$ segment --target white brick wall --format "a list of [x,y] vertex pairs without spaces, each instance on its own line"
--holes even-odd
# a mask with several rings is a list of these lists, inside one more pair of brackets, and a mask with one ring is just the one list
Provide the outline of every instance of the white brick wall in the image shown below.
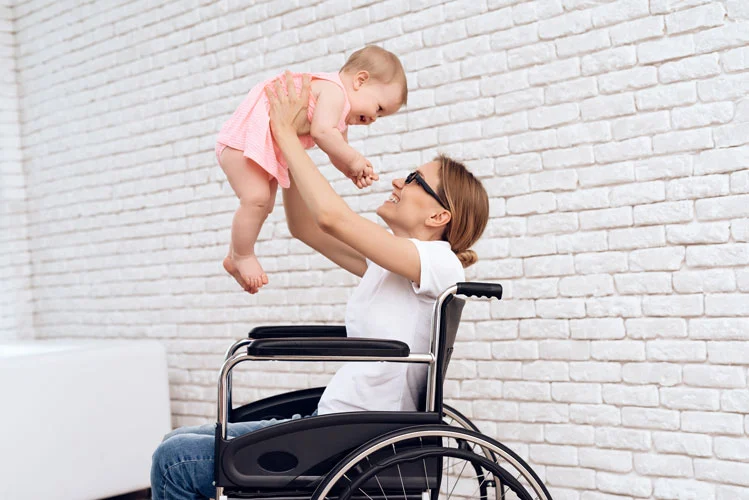
[[26,203],[26,181],[22,167],[21,136],[17,82],[16,39],[12,2],[8,0],[1,0],[0,5],[0,341],[33,337],[32,314],[32,294],[30,278],[31,272],[27,226],[30,215]]
[[[628,497],[729,499],[746,497],[749,473],[749,270],[749,11],[744,0],[572,0],[386,1],[210,2],[154,1],[74,3],[30,0],[3,9],[2,67],[17,67],[26,192],[24,196],[13,79],[3,76],[3,94],[2,221],[2,245],[12,247],[3,271],[3,331],[20,332],[29,326],[28,267],[30,261],[35,333],[40,337],[146,337],[162,339],[168,349],[175,425],[203,422],[215,416],[215,375],[226,345],[257,324],[342,320],[346,299],[357,281],[289,237],[280,205],[263,228],[259,250],[272,283],[257,296],[243,295],[221,269],[235,201],[212,154],[216,131],[254,83],[283,69],[336,70],[354,49],[376,42],[400,54],[407,70],[411,92],[408,108],[368,129],[352,129],[352,143],[372,159],[384,179],[369,192],[359,192],[328,164],[321,167],[352,207],[370,217],[385,195],[391,179],[442,150],[467,161],[491,191],[492,218],[468,278],[503,282],[507,290],[504,302],[469,304],[446,388],[450,401],[529,460],[559,498],[586,500]],[[238,398],[256,398],[282,390],[325,384],[335,366],[268,364],[241,371],[234,380]]]

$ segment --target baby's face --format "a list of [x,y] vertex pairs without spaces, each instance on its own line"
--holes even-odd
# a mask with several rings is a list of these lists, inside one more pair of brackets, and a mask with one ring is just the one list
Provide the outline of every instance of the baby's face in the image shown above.
[[349,96],[351,107],[347,120],[347,124],[352,125],[371,125],[377,118],[390,115],[398,111],[401,105],[401,90],[399,84],[383,84],[376,82],[366,82],[357,89],[350,91]]

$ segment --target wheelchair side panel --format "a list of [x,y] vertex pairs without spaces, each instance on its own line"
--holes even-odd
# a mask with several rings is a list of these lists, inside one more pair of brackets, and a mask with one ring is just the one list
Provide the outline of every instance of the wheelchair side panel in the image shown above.
[[275,425],[235,439],[223,440],[218,437],[216,441],[216,474],[217,486],[228,488],[242,487],[242,491],[260,491],[297,489],[311,490],[346,454],[373,438],[394,430],[415,425],[438,423],[440,419],[438,413],[413,412],[357,412],[304,418]]

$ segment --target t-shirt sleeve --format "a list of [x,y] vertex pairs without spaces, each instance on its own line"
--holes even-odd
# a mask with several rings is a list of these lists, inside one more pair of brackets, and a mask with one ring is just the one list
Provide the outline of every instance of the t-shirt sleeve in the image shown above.
[[413,289],[416,294],[432,298],[436,298],[448,287],[465,280],[464,270],[457,256],[445,245],[440,242],[428,242],[415,239],[411,239],[414,243],[419,253],[421,268],[419,285],[412,283]]

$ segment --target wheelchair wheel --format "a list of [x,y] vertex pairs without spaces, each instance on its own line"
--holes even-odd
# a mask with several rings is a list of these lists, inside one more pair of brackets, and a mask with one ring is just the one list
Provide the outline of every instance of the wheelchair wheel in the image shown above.
[[[475,473],[475,478],[479,485],[479,498],[482,500],[504,500],[506,488],[500,479],[494,490],[495,495],[494,499],[488,496],[489,492],[485,480],[485,474],[478,463],[472,463]],[[446,404],[443,404],[443,422],[447,425],[455,426],[474,431],[479,433],[480,431],[477,426],[464,415],[456,409]],[[490,449],[484,448],[480,448],[484,456],[496,462],[496,457]],[[438,491],[434,490],[432,493],[432,500],[439,500]],[[460,445],[464,447],[468,444],[459,440]]]
[[[502,444],[475,431],[444,425],[422,425],[398,430],[376,438],[353,451],[325,476],[312,496],[313,500],[461,500],[465,499],[490,500],[497,498],[505,500],[551,500],[551,496],[534,471],[518,456]],[[484,450],[490,450],[489,457]]]

